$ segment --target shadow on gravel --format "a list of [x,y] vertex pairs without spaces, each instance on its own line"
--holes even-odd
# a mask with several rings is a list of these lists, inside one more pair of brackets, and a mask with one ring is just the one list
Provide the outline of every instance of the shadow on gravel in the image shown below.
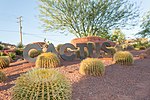
[[87,76],[83,76],[80,81],[73,84],[73,94],[72,96],[73,100],[150,100],[150,58],[145,58],[147,59],[139,59],[135,60],[135,63],[131,66],[120,66],[122,65],[113,64],[109,66],[106,67],[106,71],[104,76],[97,77]]

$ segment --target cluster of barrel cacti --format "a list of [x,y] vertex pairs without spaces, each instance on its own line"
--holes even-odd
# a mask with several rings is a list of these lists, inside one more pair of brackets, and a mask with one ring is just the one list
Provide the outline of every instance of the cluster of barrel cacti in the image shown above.
[[101,76],[104,75],[105,71],[105,68],[103,63],[100,59],[96,58],[88,58],[84,60],[80,63],[80,67],[79,72],[84,75]]
[[40,53],[41,52],[35,49],[31,49],[28,53],[28,55],[32,58],[37,57]]
[[123,65],[132,65],[134,62],[133,56],[130,52],[126,51],[119,51],[115,53],[113,59],[115,62],[115,63]]
[[10,63],[10,61],[9,57],[5,56],[0,56],[0,69],[2,69],[8,67]]
[[0,71],[0,83],[6,80],[7,77],[6,76],[4,72]]
[[53,53],[49,52],[47,53],[43,53],[37,57],[36,63],[36,67],[41,68],[54,68],[60,66],[60,61],[57,55]]
[[25,74],[22,75],[18,78],[17,78],[15,86],[12,89],[12,100],[70,100],[71,98],[71,92],[72,90],[71,85],[67,78],[63,75],[58,72],[58,71],[51,69],[46,69],[40,68],[38,69],[34,69],[30,71]]

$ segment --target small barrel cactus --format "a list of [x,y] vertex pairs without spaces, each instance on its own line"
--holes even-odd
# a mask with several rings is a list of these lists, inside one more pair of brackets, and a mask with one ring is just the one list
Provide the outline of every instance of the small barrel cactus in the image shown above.
[[97,58],[88,58],[86,59],[81,62],[79,72],[84,75],[101,76],[104,75],[105,71],[105,67],[101,60]]
[[12,100],[69,100],[71,99],[71,95],[72,91],[70,82],[68,80],[64,75],[59,73],[58,71],[51,69],[37,68],[39,69],[34,69],[30,71],[25,74],[23,74],[19,77],[17,78],[15,86],[12,89]]
[[6,78],[5,72],[4,74],[1,70],[0,72],[0,83],[6,80],[7,76]]
[[1,69],[5,68],[9,66],[10,61],[8,56],[0,56],[0,69]]
[[28,53],[28,55],[32,58],[37,57],[40,53],[41,52],[35,49],[31,49]]
[[115,53],[113,58],[115,62],[115,63],[123,65],[132,65],[134,62],[133,56],[130,52],[126,51],[119,51]]
[[56,54],[49,52],[47,53],[43,53],[37,57],[36,63],[36,67],[41,68],[54,68],[60,66],[60,61]]

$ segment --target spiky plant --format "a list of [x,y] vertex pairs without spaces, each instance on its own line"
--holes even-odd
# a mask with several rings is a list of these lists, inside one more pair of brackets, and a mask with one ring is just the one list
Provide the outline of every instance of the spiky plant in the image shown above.
[[49,52],[47,53],[43,53],[37,57],[36,63],[36,67],[41,68],[54,68],[59,66],[60,65],[60,61],[56,54]]
[[0,69],[1,69],[5,68],[9,66],[10,60],[8,56],[0,56]]
[[25,74],[22,74],[21,76],[17,78],[15,86],[12,89],[12,100],[69,100],[71,99],[71,95],[72,91],[70,82],[68,80],[64,75],[59,73],[58,71],[52,69],[48,69],[40,68],[38,69],[34,69],[30,71]]
[[115,53],[113,59],[115,62],[115,63],[123,65],[132,65],[134,62],[133,56],[130,52],[126,51],[119,51]]
[[41,52],[35,49],[31,49],[30,51],[29,49],[28,55],[32,58],[37,57],[40,53]]
[[12,59],[14,60],[16,56],[16,53],[10,52],[6,55],[8,56]]
[[5,72],[4,74],[1,70],[0,72],[0,83],[6,80],[7,76],[6,78]]
[[104,75],[105,72],[105,68],[103,63],[100,59],[96,58],[88,58],[86,59],[81,62],[79,72],[84,75],[101,76]]

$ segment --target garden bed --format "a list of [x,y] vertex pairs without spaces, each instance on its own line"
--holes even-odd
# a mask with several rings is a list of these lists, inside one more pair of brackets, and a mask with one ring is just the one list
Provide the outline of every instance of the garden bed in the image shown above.
[[[80,61],[67,62],[67,61],[63,62],[61,67],[57,68],[60,72],[64,74],[71,82],[73,88],[73,92],[72,99],[75,100],[150,100],[150,72],[150,65],[149,67],[150,62],[150,58],[140,59],[137,56],[143,51],[131,51],[134,55],[135,62],[134,65],[130,66],[124,66],[118,65],[113,63],[112,59],[108,58],[103,58],[101,59],[104,63],[106,67],[106,72],[104,76],[100,77],[84,76],[82,75],[78,72],[80,64]],[[35,67],[34,63],[28,63],[27,61],[23,60],[24,61],[20,61],[13,63],[11,63],[10,67],[6,68],[3,70],[6,74],[8,78],[4,83],[0,83],[0,100],[10,100],[10,88],[15,84],[14,82],[17,77],[21,74]]]

